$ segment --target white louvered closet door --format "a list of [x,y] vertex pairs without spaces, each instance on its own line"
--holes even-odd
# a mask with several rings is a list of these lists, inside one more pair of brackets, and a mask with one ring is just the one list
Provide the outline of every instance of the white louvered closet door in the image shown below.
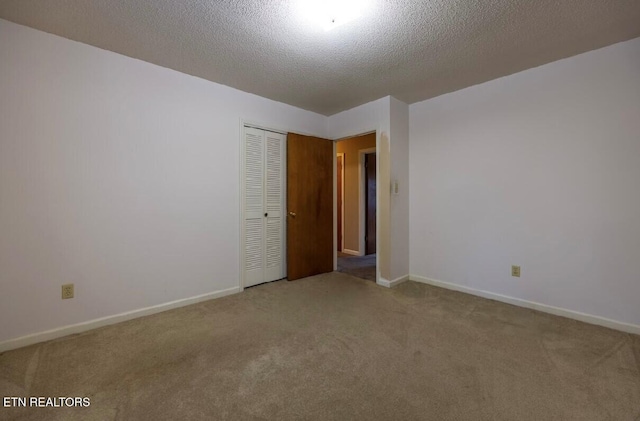
[[284,148],[285,136],[281,134],[245,127],[244,164],[244,255],[245,287],[284,278],[284,231],[283,227],[284,189]]
[[266,215],[265,222],[265,282],[276,280],[284,277],[284,231],[283,227],[284,207],[284,197],[283,193],[284,187],[284,150],[285,136],[281,134],[265,131],[265,138],[266,163],[265,170],[266,179],[265,200]]

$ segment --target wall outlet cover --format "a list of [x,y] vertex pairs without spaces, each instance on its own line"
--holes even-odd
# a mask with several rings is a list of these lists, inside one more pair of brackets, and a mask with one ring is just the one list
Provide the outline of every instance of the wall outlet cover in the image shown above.
[[66,284],[62,285],[62,299],[69,299],[74,298],[74,284]]
[[511,271],[511,275],[514,277],[520,277],[521,270],[520,266],[512,265]]

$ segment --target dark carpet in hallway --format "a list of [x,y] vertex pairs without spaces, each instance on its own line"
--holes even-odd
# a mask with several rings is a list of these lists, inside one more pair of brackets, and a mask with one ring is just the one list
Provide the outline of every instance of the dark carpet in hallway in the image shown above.
[[375,282],[376,280],[376,254],[374,254],[363,256],[354,256],[338,252],[338,272],[346,273],[359,278],[369,280]]

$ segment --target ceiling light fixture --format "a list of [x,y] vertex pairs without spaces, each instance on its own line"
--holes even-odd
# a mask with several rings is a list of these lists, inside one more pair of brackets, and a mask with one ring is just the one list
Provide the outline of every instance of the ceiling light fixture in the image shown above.
[[363,13],[366,7],[367,0],[300,0],[299,4],[301,12],[308,20],[321,27],[326,31],[330,30],[359,18]]

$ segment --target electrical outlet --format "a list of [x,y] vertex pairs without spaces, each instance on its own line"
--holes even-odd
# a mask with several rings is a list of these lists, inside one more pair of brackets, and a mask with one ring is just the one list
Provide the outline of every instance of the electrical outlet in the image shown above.
[[521,270],[520,266],[512,265],[511,270],[511,275],[514,277],[520,277]]
[[66,284],[62,285],[62,299],[69,299],[74,298],[74,284]]

